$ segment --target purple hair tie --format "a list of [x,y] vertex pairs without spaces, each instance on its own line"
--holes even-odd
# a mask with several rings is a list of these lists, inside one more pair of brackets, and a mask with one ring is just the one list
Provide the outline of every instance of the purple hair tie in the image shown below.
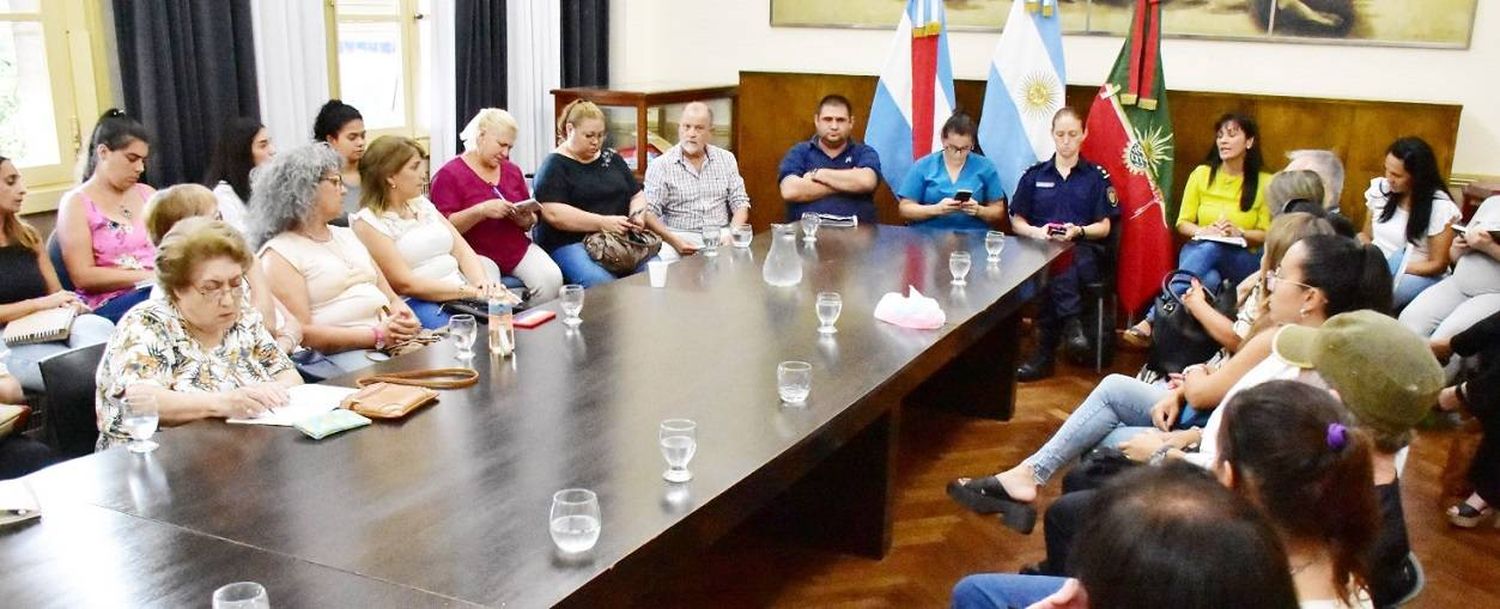
[[1326,443],[1333,451],[1341,451],[1345,446],[1347,442],[1347,428],[1340,423],[1335,422],[1328,425],[1326,433]]

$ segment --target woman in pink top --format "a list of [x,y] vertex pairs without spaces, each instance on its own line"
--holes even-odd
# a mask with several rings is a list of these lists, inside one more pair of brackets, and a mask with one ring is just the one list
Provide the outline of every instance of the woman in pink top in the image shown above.
[[550,257],[528,237],[527,232],[537,221],[535,208],[520,207],[516,204],[530,199],[521,169],[508,159],[518,130],[515,120],[505,110],[486,108],[479,111],[461,133],[466,152],[448,162],[434,176],[430,190],[430,199],[438,210],[444,214],[476,252],[496,263],[502,273],[519,278],[534,293],[533,303],[555,298],[563,282],[562,273]]
[[155,190],[139,182],[149,151],[149,137],[141,124],[118,109],[110,109],[101,116],[93,132],[90,155],[84,172],[85,182],[64,196],[59,209],[56,234],[67,274],[84,301],[96,314],[115,322],[128,310],[150,294],[150,281],[154,279],[155,253],[144,226],[144,206]]

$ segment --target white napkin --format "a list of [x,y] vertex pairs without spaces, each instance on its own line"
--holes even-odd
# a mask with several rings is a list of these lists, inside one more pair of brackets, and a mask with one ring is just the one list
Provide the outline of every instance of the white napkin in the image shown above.
[[946,316],[935,299],[924,296],[912,286],[908,286],[909,295],[905,297],[895,291],[885,294],[877,304],[874,311],[875,319],[903,327],[919,329],[935,329],[941,327],[946,321]]

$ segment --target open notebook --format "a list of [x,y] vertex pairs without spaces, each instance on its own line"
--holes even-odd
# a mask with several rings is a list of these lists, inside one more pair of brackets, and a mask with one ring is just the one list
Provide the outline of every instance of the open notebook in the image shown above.
[[10,346],[66,340],[69,335],[72,323],[78,312],[71,307],[57,307],[34,312],[21,318],[6,324],[3,333],[4,344]]

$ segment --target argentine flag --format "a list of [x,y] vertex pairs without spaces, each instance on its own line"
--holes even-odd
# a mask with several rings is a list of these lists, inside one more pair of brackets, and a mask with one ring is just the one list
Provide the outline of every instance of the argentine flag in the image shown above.
[[955,104],[952,72],[942,0],[909,0],[896,33],[892,48],[880,75],[866,131],[866,143],[878,151],[884,180],[893,188],[899,187],[914,160],[941,148],[941,126],[952,114]]
[[1065,69],[1058,13],[1057,0],[1015,0],[992,57],[977,137],[985,156],[994,162],[1007,193],[1014,193],[1022,175],[1028,167],[1051,156],[1056,151],[1050,132],[1052,116],[1065,104]]

